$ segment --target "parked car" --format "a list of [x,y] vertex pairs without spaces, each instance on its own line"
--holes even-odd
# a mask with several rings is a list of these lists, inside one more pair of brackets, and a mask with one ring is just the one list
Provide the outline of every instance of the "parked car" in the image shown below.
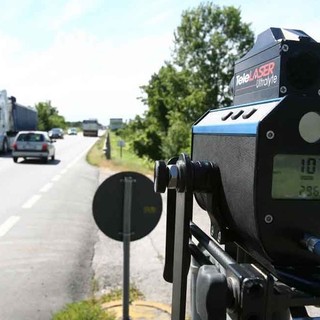
[[16,163],[20,157],[25,159],[30,158],[37,158],[41,160],[45,163],[47,162],[49,158],[54,161],[55,157],[55,151],[54,140],[50,139],[48,133],[43,131],[20,131],[17,135],[13,143],[12,148],[12,153],[13,161]]
[[54,128],[50,130],[48,134],[51,139],[63,139],[64,137],[64,133],[63,129],[59,128]]
[[77,128],[71,127],[73,128],[68,128],[67,133],[68,131],[68,135],[77,135],[78,131]]

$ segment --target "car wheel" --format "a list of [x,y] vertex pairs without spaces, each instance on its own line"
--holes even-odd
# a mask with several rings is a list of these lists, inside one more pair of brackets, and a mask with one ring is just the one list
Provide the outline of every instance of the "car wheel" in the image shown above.
[[55,156],[54,153],[51,157],[51,160],[54,161],[55,160]]
[[15,163],[17,163],[18,158],[17,157],[13,157],[14,164]]
[[48,161],[48,157],[43,157],[42,160],[43,163],[47,163]]

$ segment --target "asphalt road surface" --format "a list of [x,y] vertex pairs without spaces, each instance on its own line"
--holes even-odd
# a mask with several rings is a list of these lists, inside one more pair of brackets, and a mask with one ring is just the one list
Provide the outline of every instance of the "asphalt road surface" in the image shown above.
[[97,238],[97,232],[92,218],[91,209],[92,198],[97,187],[99,171],[85,162],[85,154],[97,139],[79,136],[67,136],[62,140],[56,141],[56,160],[47,164],[40,163],[36,161],[24,161],[20,159],[19,163],[15,164],[9,155],[0,157],[0,274],[0,320],[7,320],[42,320],[51,319],[53,313],[62,308],[66,303],[81,299],[88,295],[93,274],[91,266],[94,245]]

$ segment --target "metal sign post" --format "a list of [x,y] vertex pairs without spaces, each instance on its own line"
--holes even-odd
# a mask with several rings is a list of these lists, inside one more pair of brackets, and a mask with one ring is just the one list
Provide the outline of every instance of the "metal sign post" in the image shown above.
[[109,131],[107,134],[105,146],[105,150],[104,148],[106,159],[110,160],[111,158],[111,151],[110,136]]
[[118,145],[120,148],[120,158],[122,158],[122,150],[124,146],[125,148],[125,141],[124,140],[120,140],[118,141]]
[[160,194],[154,192],[153,183],[149,178],[139,173],[127,171],[129,172],[120,172],[109,177],[100,185],[95,194],[93,201],[92,209],[95,222],[101,231],[109,237],[115,240],[123,242],[123,316],[122,320],[130,320],[129,312],[130,294],[130,245],[131,241],[139,240],[151,232],[155,227],[159,221],[162,209],[162,199]]
[[131,225],[131,214],[132,192],[132,183],[135,181],[130,177],[124,177],[124,195],[123,218],[123,320],[130,320],[129,314],[130,292],[130,247]]

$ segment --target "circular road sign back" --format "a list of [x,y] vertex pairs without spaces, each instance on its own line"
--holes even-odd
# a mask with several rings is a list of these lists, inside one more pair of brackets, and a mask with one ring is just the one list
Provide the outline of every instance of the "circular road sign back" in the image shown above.
[[160,218],[162,210],[162,200],[160,194],[154,192],[153,182],[145,176],[136,172],[121,172],[108,177],[99,187],[94,196],[92,209],[95,222],[102,232],[109,237],[115,240],[123,241],[123,217],[124,195],[124,177],[130,177],[133,179],[132,188],[131,215],[131,235],[130,240],[135,241],[145,236],[151,232],[157,224]]

